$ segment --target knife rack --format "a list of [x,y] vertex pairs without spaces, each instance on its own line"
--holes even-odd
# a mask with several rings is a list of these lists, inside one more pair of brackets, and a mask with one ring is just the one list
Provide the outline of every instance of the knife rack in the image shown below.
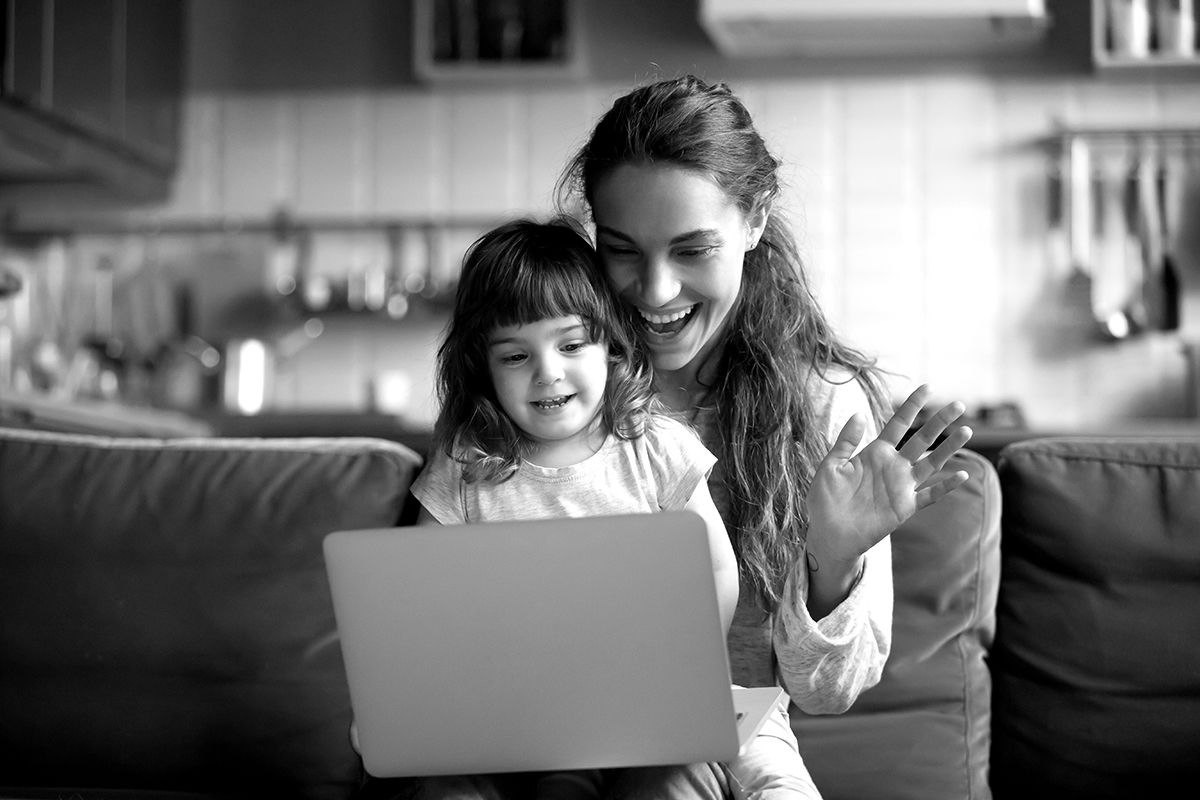
[[1152,330],[1179,330],[1182,303],[1176,253],[1185,226],[1196,225],[1197,209],[1185,207],[1200,195],[1200,129],[1176,127],[1065,128],[1050,138],[1050,229],[1053,241],[1062,243],[1075,285],[1085,285],[1097,332],[1102,339],[1117,340]]

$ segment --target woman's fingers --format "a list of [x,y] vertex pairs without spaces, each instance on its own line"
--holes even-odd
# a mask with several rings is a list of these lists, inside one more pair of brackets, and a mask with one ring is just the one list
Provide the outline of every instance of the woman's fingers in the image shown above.
[[924,423],[898,450],[901,456],[914,463],[920,458],[946,429],[965,413],[965,407],[961,402],[955,401],[944,406]]
[[931,392],[929,385],[923,384],[909,395],[885,425],[878,439],[897,447],[904,436],[909,430],[927,401]]
[[968,426],[961,426],[951,431],[936,448],[925,455],[914,464],[913,475],[916,484],[920,486],[941,471],[950,458],[968,442],[973,432]]
[[916,492],[916,505],[917,509],[923,508],[939,500],[951,491],[964,484],[969,478],[968,473],[960,470],[948,474]]

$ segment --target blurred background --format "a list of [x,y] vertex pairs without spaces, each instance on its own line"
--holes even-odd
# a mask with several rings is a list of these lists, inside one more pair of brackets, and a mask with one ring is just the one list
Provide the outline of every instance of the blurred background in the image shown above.
[[483,230],[514,215],[549,215],[559,171],[611,100],[639,82],[686,73],[727,82],[743,97],[772,149],[785,163],[783,204],[827,310],[841,333],[896,374],[896,394],[928,381],[941,397],[963,399],[982,435],[1021,431],[1179,430],[1200,425],[1200,62],[1191,0],[859,0],[103,0],[4,0],[4,93],[0,101],[0,423],[124,433],[274,435],[370,433],[422,445],[435,415],[433,361],[464,248]]

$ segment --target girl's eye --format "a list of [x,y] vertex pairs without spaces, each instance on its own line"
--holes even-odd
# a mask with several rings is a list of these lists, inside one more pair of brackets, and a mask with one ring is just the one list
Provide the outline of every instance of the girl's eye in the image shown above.
[[575,353],[584,349],[588,344],[588,342],[581,341],[579,342],[571,342],[563,345],[563,350],[568,353]]
[[509,365],[513,365],[521,363],[526,358],[525,354],[519,353],[500,355],[499,360],[502,364]]
[[718,250],[717,246],[713,245],[707,245],[707,246],[687,248],[679,251],[679,255],[686,258],[699,258],[709,256]]

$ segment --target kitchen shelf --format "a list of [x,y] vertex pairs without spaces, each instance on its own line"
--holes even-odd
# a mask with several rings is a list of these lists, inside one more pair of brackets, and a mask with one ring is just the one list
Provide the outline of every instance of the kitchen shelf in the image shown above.
[[[1169,4],[1155,0],[1092,0],[1091,7],[1092,18],[1091,39],[1093,64],[1098,69],[1110,72],[1126,72],[1134,74],[1153,72],[1200,71],[1200,44],[1196,37],[1194,16],[1190,18],[1190,45],[1183,54],[1169,50],[1160,45],[1163,27],[1162,11]],[[1138,9],[1133,16],[1139,20],[1131,25],[1131,34],[1139,43],[1129,46],[1129,52],[1116,44],[1115,23],[1112,7],[1117,3]]]
[[202,236],[216,234],[273,234],[280,237],[303,232],[336,233],[376,232],[400,229],[439,230],[488,230],[503,220],[497,216],[438,216],[434,215],[406,216],[294,216],[287,212],[279,212],[272,216],[250,216],[222,215],[202,217],[187,217],[121,222],[79,219],[64,228],[28,227],[11,221],[0,231],[3,235],[30,238],[77,235],[110,236],[130,235],[141,236]]
[[417,77],[430,83],[489,84],[512,82],[579,79],[584,75],[580,0],[540,0],[534,3],[515,0],[413,0],[413,67]]

